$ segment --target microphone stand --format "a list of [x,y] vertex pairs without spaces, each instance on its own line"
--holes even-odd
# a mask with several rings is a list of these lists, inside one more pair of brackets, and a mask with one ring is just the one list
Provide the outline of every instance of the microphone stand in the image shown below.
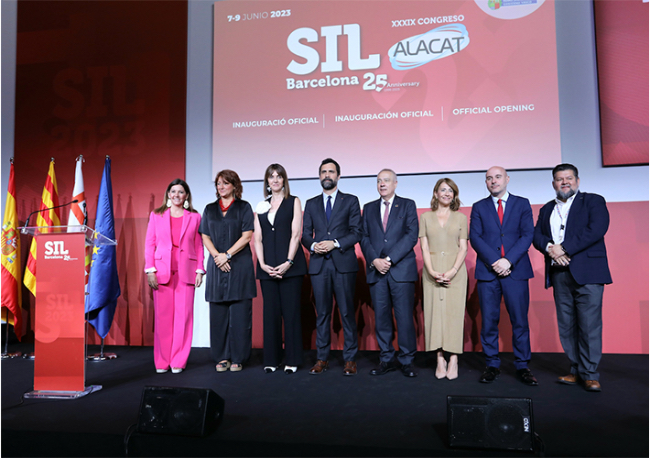
[[29,224],[29,220],[34,214],[59,208],[68,206],[74,203],[79,203],[78,199],[74,199],[74,200],[64,204],[48,208],[41,209],[31,212],[28,216],[26,220],[25,224],[22,228],[21,233],[26,234],[27,232],[27,228]]

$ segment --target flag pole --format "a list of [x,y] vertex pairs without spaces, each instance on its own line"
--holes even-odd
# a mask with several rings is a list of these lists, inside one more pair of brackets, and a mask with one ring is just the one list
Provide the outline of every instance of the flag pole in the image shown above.
[[[13,317],[14,332],[19,341],[22,337],[19,333],[22,329],[22,321],[20,285],[20,240],[17,232],[18,220],[16,209],[16,196],[14,174],[14,157],[10,157],[10,166],[9,183],[7,189],[7,200],[2,225],[2,299],[2,312],[6,325],[5,345],[1,357],[3,359],[13,358],[21,356],[21,352],[8,353],[9,331],[9,315]],[[15,332],[17,324],[19,331]]]
[[90,361],[96,362],[110,360],[115,359],[119,356],[117,354],[112,352],[104,353],[104,338],[102,337],[100,347],[100,353],[87,356],[87,360]]
[[8,318],[7,316],[6,323],[6,333],[5,344],[1,357],[1,359],[9,359],[19,357],[23,355],[20,351],[16,352],[13,352],[9,353],[8,351],[9,329],[9,323]]
[[[115,359],[119,356],[115,353],[105,353],[104,350],[105,341],[104,337],[101,337],[100,353],[98,354],[89,355],[86,360],[90,361],[97,362]],[[102,190],[104,183],[104,174],[106,171],[106,163],[105,165],[102,180],[102,187],[100,187],[100,195],[97,201],[101,198]],[[89,296],[91,292],[90,289],[92,285],[92,281],[89,281],[87,295]],[[100,229],[97,226],[97,219],[100,217],[97,217],[95,223],[95,229],[98,230],[104,231],[104,228]],[[106,155],[106,162],[107,160],[110,166],[110,156]],[[111,201],[111,219],[113,218],[112,209],[112,199]],[[87,319],[86,323],[88,324],[90,320]],[[111,191],[111,200],[112,198],[112,189]],[[87,318],[89,315],[87,312],[86,314]],[[110,178],[108,182],[110,185]],[[109,175],[110,173],[110,168],[109,169]],[[94,325],[96,329],[96,325],[92,324]],[[99,208],[99,201],[98,206]],[[92,264],[91,267],[92,270]]]

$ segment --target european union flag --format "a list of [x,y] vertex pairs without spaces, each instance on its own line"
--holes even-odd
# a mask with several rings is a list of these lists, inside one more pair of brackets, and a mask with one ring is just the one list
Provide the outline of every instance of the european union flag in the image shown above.
[[[118,277],[115,245],[94,245],[88,287],[88,295],[86,300],[85,311],[88,315],[88,320],[94,327],[103,340],[108,334],[115,314],[117,300],[121,293]],[[115,241],[115,235],[111,177],[111,158],[106,157],[104,169],[99,194],[95,225],[95,231],[110,239]]]

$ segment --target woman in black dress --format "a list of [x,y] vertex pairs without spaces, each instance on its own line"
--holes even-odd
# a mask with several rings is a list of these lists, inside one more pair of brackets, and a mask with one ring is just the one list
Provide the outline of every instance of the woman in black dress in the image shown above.
[[305,256],[300,243],[302,227],[302,210],[299,198],[291,195],[286,170],[279,164],[271,164],[266,171],[264,179],[264,200],[256,207],[255,226],[255,248],[258,260],[257,277],[260,281],[264,304],[263,314],[264,336],[264,369],[266,373],[274,372],[278,367],[282,359],[282,320],[284,319],[285,374],[294,374],[302,361],[302,347],[300,302],[303,277],[307,272]]
[[244,363],[250,356],[252,344],[252,300],[257,294],[250,242],[254,227],[254,217],[250,204],[241,199],[243,189],[238,174],[231,170],[222,170],[216,175],[215,182],[218,200],[205,207],[199,230],[205,245],[214,262],[208,262],[206,285],[206,301],[210,303],[210,338],[212,355],[217,363],[216,372],[241,371]]

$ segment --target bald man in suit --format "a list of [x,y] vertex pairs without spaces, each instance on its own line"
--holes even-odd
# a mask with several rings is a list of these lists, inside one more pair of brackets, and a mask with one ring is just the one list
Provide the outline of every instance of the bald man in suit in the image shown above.
[[481,341],[486,361],[486,368],[478,381],[485,383],[494,382],[500,374],[499,335],[500,304],[503,297],[511,321],[513,334],[512,342],[518,379],[526,385],[537,387],[538,383],[528,367],[531,354],[528,319],[529,299],[529,280],[534,275],[528,253],[533,237],[534,228],[531,207],[528,199],[511,194],[506,190],[510,179],[504,167],[494,166],[487,171],[485,180],[490,196],[475,203],[472,208],[470,220],[470,242],[477,255],[475,274],[482,318]]

